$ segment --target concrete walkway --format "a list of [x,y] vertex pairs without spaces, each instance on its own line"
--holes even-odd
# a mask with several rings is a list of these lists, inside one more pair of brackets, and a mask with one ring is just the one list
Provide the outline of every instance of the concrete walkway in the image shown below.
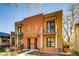
[[[18,56],[30,56],[30,55],[27,54],[34,51],[39,51],[34,49],[31,49],[31,50],[22,53],[24,53],[18,54]],[[31,56],[32,56],[32,55]]]
[[25,56],[26,54],[26,52],[19,54],[17,55],[19,56]]

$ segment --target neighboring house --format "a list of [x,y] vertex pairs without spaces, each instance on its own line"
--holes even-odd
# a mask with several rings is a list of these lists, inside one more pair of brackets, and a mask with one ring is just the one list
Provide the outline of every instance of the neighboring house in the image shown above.
[[79,21],[75,22],[75,24],[73,28],[71,37],[70,42],[70,49],[74,50],[79,51],[79,22],[77,22]]
[[10,38],[9,34],[1,32],[0,33],[0,48],[3,47],[4,48],[5,47],[9,47],[9,38]]
[[24,47],[24,48],[29,49],[37,49],[44,52],[48,52],[52,53],[61,52],[63,48],[63,44],[62,31],[62,10],[58,11],[52,13],[50,13],[43,15],[45,14],[40,14],[25,18],[24,20],[20,21],[15,23],[15,32],[17,37],[16,38],[16,43],[17,47],[20,47],[23,43]]
[[16,39],[16,35],[15,32],[11,32],[10,35],[10,46],[14,46],[16,44],[16,40],[15,42]]

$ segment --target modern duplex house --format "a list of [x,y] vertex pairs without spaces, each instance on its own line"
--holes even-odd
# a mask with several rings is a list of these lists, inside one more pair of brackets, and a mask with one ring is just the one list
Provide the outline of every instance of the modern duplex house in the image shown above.
[[9,41],[10,35],[6,33],[2,32],[0,32],[0,48],[10,47],[9,46]]
[[40,14],[32,16],[26,18],[21,21],[16,22],[15,25],[15,29],[16,39],[16,43],[17,47],[21,47],[19,46],[24,45],[24,48],[27,49],[38,49],[40,51],[45,52],[56,53],[62,51],[63,47],[63,43],[62,32],[62,10],[57,11],[52,13],[44,14]]

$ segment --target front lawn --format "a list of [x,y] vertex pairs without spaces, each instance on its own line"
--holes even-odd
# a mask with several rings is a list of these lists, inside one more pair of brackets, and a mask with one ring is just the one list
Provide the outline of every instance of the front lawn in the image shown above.
[[27,53],[30,55],[41,56],[49,56],[49,54],[44,52],[38,52],[34,51],[34,52]]
[[0,56],[16,56],[17,55],[16,51],[6,51],[6,49],[2,48],[0,48]]
[[13,51],[11,52],[6,52],[8,53],[4,52],[0,53],[0,56],[17,56],[17,53]]

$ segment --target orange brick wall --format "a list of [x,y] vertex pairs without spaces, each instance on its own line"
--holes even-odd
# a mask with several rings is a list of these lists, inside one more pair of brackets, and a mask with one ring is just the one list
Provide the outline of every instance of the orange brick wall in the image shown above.
[[[31,48],[34,48],[34,44],[33,46],[34,42],[34,39],[37,38],[38,40],[38,46],[40,42],[39,43],[40,38],[39,40],[39,35],[41,27],[42,25],[43,27],[43,14],[40,14],[35,16],[29,17],[23,20],[23,38],[22,42],[23,42],[25,48],[27,48],[27,39],[30,38],[31,40],[31,45],[32,43]],[[29,30],[28,27],[30,24],[31,28]],[[37,22],[37,29],[36,27],[35,23],[36,24]],[[37,34],[38,34],[38,35],[37,36]]]

